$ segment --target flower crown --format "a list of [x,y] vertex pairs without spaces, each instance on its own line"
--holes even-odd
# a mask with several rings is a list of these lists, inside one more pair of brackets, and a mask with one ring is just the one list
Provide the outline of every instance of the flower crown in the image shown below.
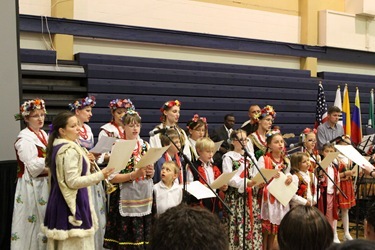
[[313,129],[309,128],[305,128],[302,132],[302,134],[306,135],[312,133],[317,134],[317,130],[315,128]]
[[29,116],[30,112],[36,109],[43,110],[46,114],[47,112],[45,107],[45,103],[43,99],[35,99],[33,100],[26,101],[21,105],[20,109],[20,113],[15,114],[14,116],[16,120],[20,120],[27,116]]
[[178,106],[179,107],[181,106],[181,102],[177,100],[172,100],[165,102],[161,108],[160,107],[160,111],[163,113],[166,110],[168,110],[174,106]]
[[199,117],[199,115],[198,114],[194,114],[193,118],[189,121],[188,120],[187,127],[188,129],[192,127],[190,126],[194,126],[193,124],[198,122],[200,120],[205,123],[205,127],[207,128],[207,126],[208,126],[206,117]]
[[271,115],[273,119],[276,117],[276,113],[273,107],[269,105],[265,106],[262,110],[261,108],[261,112],[256,114],[254,118],[258,123],[259,121],[259,120],[269,115]]
[[140,118],[141,118],[140,114],[136,111],[133,109],[128,109],[126,112],[124,117],[127,115],[136,115]]
[[315,135],[317,134],[317,130],[315,128],[313,129],[309,128],[305,128],[300,135],[300,142],[304,142],[307,135],[311,133],[314,133]]
[[89,106],[94,107],[96,105],[95,98],[94,96],[90,96],[85,98],[77,100],[74,102],[69,104],[70,110],[73,111],[79,109],[79,110],[85,108],[83,107]]
[[129,110],[130,109],[135,110],[135,106],[133,104],[130,99],[115,99],[111,101],[110,100],[109,107],[112,110],[116,110],[118,108],[124,108]]
[[271,129],[273,130],[269,130],[266,134],[266,138],[268,138],[278,134],[281,135],[281,131],[278,129]]

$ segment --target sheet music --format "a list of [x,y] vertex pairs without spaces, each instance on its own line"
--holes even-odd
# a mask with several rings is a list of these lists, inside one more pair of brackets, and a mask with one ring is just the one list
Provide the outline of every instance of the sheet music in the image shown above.
[[328,153],[320,163],[320,165],[325,171],[327,168],[332,162],[339,154],[339,152],[331,152],[333,153]]
[[170,146],[170,145],[167,146],[159,148],[151,148],[147,151],[145,155],[143,155],[139,162],[133,167],[135,168],[141,168],[150,165],[154,164],[156,161],[160,159],[165,152]]
[[117,138],[113,137],[102,136],[101,138],[93,148],[89,150],[89,152],[98,153],[103,153],[111,151],[112,149],[113,144],[116,142]]
[[365,166],[369,166],[373,167],[371,163],[367,160],[351,145],[335,145],[335,148],[348,158],[357,164],[361,167]]
[[267,186],[268,191],[283,205],[286,206],[290,201],[296,192],[297,192],[298,188],[293,182],[288,185],[285,184],[287,177],[283,172],[280,172],[280,177],[278,178],[273,179],[271,183]]
[[210,187],[213,189],[217,189],[223,186],[224,185],[228,184],[228,183],[233,177],[237,172],[237,170],[234,171],[229,173],[223,173],[215,180],[210,184]]
[[194,196],[198,199],[213,198],[217,196],[208,188],[200,182],[199,181],[195,181],[190,183],[188,183],[186,188],[187,192],[188,192]]
[[215,152],[219,151],[219,150],[221,146],[224,141],[225,140],[222,140],[218,142],[215,142],[215,149],[216,151]]
[[119,172],[125,168],[131,156],[136,144],[137,140],[120,140],[115,143],[112,149],[110,158],[107,166],[110,168],[112,167],[115,168],[115,172]]

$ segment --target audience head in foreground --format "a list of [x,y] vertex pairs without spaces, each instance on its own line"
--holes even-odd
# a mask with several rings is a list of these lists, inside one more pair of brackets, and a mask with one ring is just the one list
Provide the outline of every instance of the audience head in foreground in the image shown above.
[[339,244],[335,244],[328,248],[327,250],[375,250],[375,245],[373,241],[362,239],[355,239],[353,240],[346,241],[344,242]]
[[277,238],[280,250],[298,250],[302,249],[307,250],[320,250],[328,248],[333,242],[333,230],[326,218],[316,207],[304,206],[300,205],[293,208],[285,215],[280,224]]
[[184,204],[179,205],[169,209],[156,220],[153,227],[151,235],[150,249],[169,250],[167,249],[181,250],[198,249],[202,250],[217,249],[219,250],[224,249],[224,250],[229,249],[228,238],[226,237],[225,230],[219,220],[218,217],[206,209],[199,207],[191,207]]

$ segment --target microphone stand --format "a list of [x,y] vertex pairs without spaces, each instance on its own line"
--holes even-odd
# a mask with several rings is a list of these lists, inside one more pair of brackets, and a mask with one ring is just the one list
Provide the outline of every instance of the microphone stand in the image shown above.
[[[243,180],[244,180],[243,186],[244,184],[243,201],[243,245],[243,249],[247,249],[245,248],[246,238],[246,207],[247,189],[246,191],[247,185],[247,165],[246,167],[247,160],[245,159],[249,158],[260,174],[265,182],[265,184],[268,184],[268,182],[264,175],[263,174],[259,169],[259,168],[253,159],[245,146],[236,134],[235,133],[235,138],[239,143],[244,151],[244,176]],[[253,208],[248,208],[251,209]]]
[[[210,186],[206,180],[197,170],[195,166],[191,161],[183,152],[182,148],[177,147],[177,146],[173,141],[168,135],[165,130],[165,132],[162,134],[167,137],[170,142],[177,148],[180,154],[184,158],[185,164],[187,164],[191,166],[192,168],[204,182],[206,185],[216,197],[224,206],[227,210],[229,214],[234,215],[228,206],[220,197]],[[182,166],[183,172],[183,201],[186,202],[187,182],[187,177],[186,166]]]
[[364,176],[363,174],[359,179],[359,168],[360,168],[358,164],[357,165],[357,173],[356,190],[356,237],[358,240],[359,234],[359,206],[360,206],[359,202],[359,198],[360,186],[363,180]]
[[[356,233],[356,237],[358,240],[359,234],[359,205],[360,207],[359,200],[360,200],[359,198],[360,186],[363,180],[364,176],[363,174],[360,178],[359,175],[359,170],[360,168],[358,164],[357,165],[357,172],[356,191]],[[367,155],[367,154],[364,150],[359,148],[360,143],[358,146],[353,145],[353,143],[350,143],[342,139],[340,141],[344,142],[349,145],[351,145],[362,155]],[[366,141],[366,142],[363,148],[365,149],[370,140],[370,136]],[[366,186],[366,183],[365,184]]]

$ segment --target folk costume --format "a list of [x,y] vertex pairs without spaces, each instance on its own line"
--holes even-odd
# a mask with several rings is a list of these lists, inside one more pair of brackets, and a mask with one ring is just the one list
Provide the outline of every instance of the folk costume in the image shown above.
[[24,128],[19,134],[15,146],[18,165],[17,176],[17,183],[15,195],[11,236],[11,249],[46,249],[47,238],[40,232],[40,226],[43,222],[49,194],[48,187],[48,174],[41,174],[45,167],[45,155],[48,137],[44,130],[40,130],[40,138],[29,128]]
[[264,133],[268,132],[263,130],[266,129],[260,126],[259,122],[269,116],[271,116],[272,120],[276,118],[276,113],[272,106],[268,105],[262,108],[260,113],[256,114],[255,119],[256,120],[258,125],[258,129],[249,136],[250,140],[247,144],[247,146],[250,152],[252,152],[257,160],[266,153],[267,147],[266,138],[266,134],[261,134],[262,130]]
[[[47,245],[47,239],[40,229],[40,225],[43,223],[49,195],[48,184],[48,174],[42,174],[45,168],[45,158],[48,139],[47,133],[40,128],[39,133],[34,132],[31,128],[27,127],[18,133],[17,140],[14,146],[15,148],[18,166],[17,173],[17,184],[15,194],[11,233],[11,249],[29,249],[33,250],[46,249]],[[16,120],[22,119],[29,115],[35,109],[45,110],[44,100],[37,99],[25,102],[21,107],[21,112],[15,116]]]
[[[321,194],[319,198],[318,207],[321,212],[326,216],[332,227],[334,220],[338,220],[338,200],[337,191],[338,191],[336,187],[328,177],[324,175],[320,177]],[[326,172],[337,185],[340,185],[340,181],[337,169],[332,162],[327,168]]]
[[[301,148],[301,152],[306,152],[309,156],[310,163],[309,172],[310,172],[314,173],[316,168],[318,167],[317,161],[319,164],[321,160],[321,158],[319,152],[316,148],[313,149],[309,151],[307,150],[306,145],[302,147]],[[317,134],[317,130],[315,129],[305,128],[300,135],[300,142],[302,142],[305,144],[309,142],[308,140],[307,142],[307,135],[311,133],[312,133],[316,135]]]
[[[244,168],[245,158],[240,154],[233,151],[228,151],[223,157],[223,173],[229,173],[236,170],[240,171],[228,182],[228,189],[225,194],[225,198],[224,202],[228,205],[233,214],[233,215],[228,214],[224,208],[223,212],[223,221],[227,224],[230,249],[262,249],[262,234],[261,229],[260,210],[256,198],[254,188],[244,187]],[[245,229],[246,245],[243,247],[243,226],[244,222],[246,227]],[[246,204],[246,221],[243,221],[243,209],[244,201]],[[253,171],[247,171],[247,177],[250,178],[254,176]],[[247,159],[246,164],[247,168],[250,169],[251,160]],[[244,200],[243,192],[245,188],[247,193],[246,200]]]
[[[206,185],[206,181],[209,185],[221,175],[221,173],[217,166],[212,165],[211,162],[207,163],[208,164],[202,162],[201,160],[197,160],[197,161],[193,163],[197,170],[200,175],[200,176],[194,171],[192,171],[194,175],[194,181],[198,180],[204,185]],[[213,198],[209,198],[200,200],[199,202],[201,206],[205,207],[210,211],[218,215],[219,217],[219,213],[222,209],[222,205],[219,200],[215,197]],[[219,189],[215,191],[219,192]],[[200,177],[202,175],[203,179]]]
[[[172,129],[176,130],[179,136],[181,148],[184,154],[191,160],[192,158],[189,147],[190,145],[188,138],[184,130],[182,129],[176,124],[173,126],[167,126],[165,123],[165,118],[164,111],[171,109],[174,105],[175,106],[181,107],[181,103],[177,100],[172,100],[165,103],[164,103],[160,110],[162,114],[160,118],[162,122],[153,129],[153,131],[155,131],[166,128],[167,129]],[[162,147],[160,137],[162,133],[151,136],[149,139],[149,142],[151,147]]]
[[[205,131],[203,137],[207,137],[208,131],[208,127],[207,120],[205,117],[201,117],[197,114],[194,114],[193,118],[189,121],[187,123],[187,129],[189,132],[190,134],[190,130],[195,131],[199,128],[204,127]],[[196,140],[192,138],[192,135],[189,135],[188,139],[189,141],[189,146],[191,157],[191,162],[196,162],[199,158],[199,156],[196,150]]]
[[[102,249],[106,222],[106,195],[104,191],[103,184],[102,182],[99,182],[94,185],[90,186],[92,194],[92,199],[96,214],[98,218],[98,229],[95,234],[95,249]],[[78,143],[85,149],[89,150],[94,147],[95,143],[93,134],[90,126],[84,123],[83,123],[81,129],[80,127]],[[90,96],[82,99],[77,100],[73,103],[69,104],[69,106],[74,113],[76,109],[83,109],[88,106],[94,107],[96,103],[94,96]],[[93,173],[97,171],[93,169],[91,172]]]
[[[123,127],[116,123],[113,117],[112,121],[101,126],[100,131],[98,137],[98,141],[100,140],[102,136],[113,137],[119,139],[125,139],[125,136]],[[110,109],[112,114],[117,109],[121,108],[134,110],[135,108],[131,100],[127,99],[115,99],[111,101],[110,100],[109,107]],[[101,155],[98,160],[97,159],[98,164],[103,164],[105,155],[110,155],[110,152],[106,152]]]
[[[345,209],[349,209],[356,205],[356,201],[355,199],[353,182],[352,177],[346,176],[344,178],[340,178],[340,188],[347,197],[347,200],[340,192],[338,198],[339,203],[339,207]],[[350,170],[351,162],[349,159],[344,156],[340,154],[338,157],[338,172],[341,173],[346,172],[344,171]]]
[[[110,202],[104,241],[104,247],[111,249],[145,249],[149,243],[149,237],[150,233],[152,216],[151,212],[153,199],[153,180],[150,178],[143,177],[128,182],[116,184],[118,187],[114,192],[110,194]],[[108,179],[113,179],[118,173],[123,174],[130,173],[135,170],[134,167],[136,164],[147,151],[150,147],[149,144],[141,139],[138,139],[137,143],[130,159],[125,169],[111,175]]]
[[250,140],[247,144],[250,149],[250,152],[253,152],[257,160],[266,152],[267,146],[265,137],[265,135],[263,139],[262,136],[257,132],[259,131],[256,131],[249,135]]
[[51,189],[46,212],[44,223],[42,230],[46,235],[48,239],[48,249],[79,249],[90,250],[95,248],[94,237],[95,232],[98,228],[98,222],[92,201],[91,192],[89,186],[94,184],[104,179],[104,174],[100,171],[90,175],[90,163],[85,151],[76,143],[72,141],[64,139],[56,139],[53,143],[53,149],[50,169],[51,173]]
[[[274,196],[270,194],[266,186],[260,190],[261,200],[261,207],[262,229],[264,233],[276,235],[278,231],[278,227],[284,215],[288,212],[290,208],[289,204],[285,206],[280,203]],[[287,175],[290,175],[290,162],[288,158],[284,157],[278,162],[273,158],[271,153],[267,153],[267,154],[261,157],[258,162],[258,167],[261,169],[277,169]]]
[[317,183],[317,179],[315,178],[314,174],[309,171],[305,172],[301,171],[299,171],[292,175],[293,181],[293,182],[298,188],[297,192],[296,193],[293,197],[291,201],[291,206],[293,207],[299,205],[306,205],[307,201],[311,201],[311,204],[315,204],[317,201],[316,202],[317,197],[316,193],[317,189],[316,187]]

